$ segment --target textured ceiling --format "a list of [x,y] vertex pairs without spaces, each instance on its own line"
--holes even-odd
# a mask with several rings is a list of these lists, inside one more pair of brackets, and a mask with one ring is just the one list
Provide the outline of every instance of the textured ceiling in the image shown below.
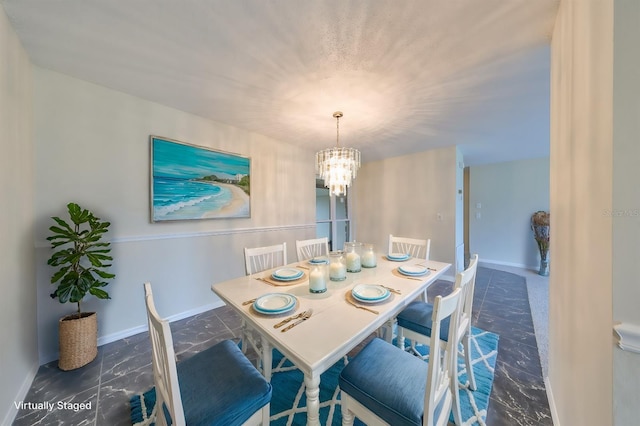
[[468,165],[548,155],[549,131],[549,41],[559,0],[420,0],[414,1],[352,0],[234,0],[185,1],[163,0],[1,0],[6,13],[34,64],[283,141],[317,150],[335,144],[335,110],[341,110],[340,137],[342,144],[361,149],[364,162],[449,145],[460,145]]

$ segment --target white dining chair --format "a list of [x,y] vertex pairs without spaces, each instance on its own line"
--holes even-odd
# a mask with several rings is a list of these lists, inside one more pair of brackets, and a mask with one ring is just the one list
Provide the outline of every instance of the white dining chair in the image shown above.
[[283,266],[287,264],[287,254],[286,241],[281,244],[252,248],[244,248],[246,274],[249,275],[279,266]]
[[418,239],[402,237],[398,237],[390,234],[389,237],[388,253],[405,253],[416,259],[429,260],[430,250],[430,239]]
[[164,426],[170,424],[178,426],[189,424],[252,425],[268,425],[269,421],[272,387],[231,340],[225,340],[176,364],[172,337],[169,322],[159,316],[155,307],[151,285],[148,281],[144,286],[146,306],[152,351],[152,364],[156,396],[155,413],[157,425]]
[[[343,426],[353,425],[354,415],[368,425],[406,425],[439,426],[447,425],[452,405],[452,390],[450,376],[456,375],[454,338],[451,342],[444,343],[440,338],[441,333],[446,332],[453,337],[458,331],[457,322],[461,290],[457,289],[445,297],[440,296],[436,297],[432,314],[433,329],[430,354],[436,354],[426,362],[376,337],[350,361],[339,376],[339,386],[341,390],[341,398]],[[443,320],[450,317],[446,330]]]
[[307,260],[316,257],[325,255],[326,257],[329,253],[329,246],[327,237],[320,238],[303,240],[296,240],[296,248],[298,260],[299,261]]
[[[454,289],[461,291],[461,309],[459,313],[458,330],[453,341],[454,348],[458,348],[460,343],[463,345],[465,364],[470,389],[475,390],[476,386],[471,357],[471,324],[475,283],[479,255],[475,254],[471,258],[470,263],[466,270],[457,274]],[[405,338],[412,340],[411,348],[414,352],[416,342],[428,345],[433,344],[433,326],[431,318],[434,309],[434,305],[421,301],[413,301],[397,316],[397,343],[399,348],[405,348]],[[457,425],[462,425],[458,388],[458,377],[455,373],[451,378],[452,382],[452,389],[456,390],[453,396],[453,404],[454,420]],[[441,333],[441,339],[446,342],[451,342],[452,333]],[[455,350],[456,366],[457,364],[458,350]]]

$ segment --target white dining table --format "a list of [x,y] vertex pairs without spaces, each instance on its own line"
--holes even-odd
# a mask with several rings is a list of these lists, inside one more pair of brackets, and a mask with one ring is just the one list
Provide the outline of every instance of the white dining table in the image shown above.
[[[410,259],[404,262],[390,261],[383,254],[378,254],[376,268],[362,268],[361,272],[347,274],[347,278],[342,281],[328,281],[326,293],[310,293],[308,279],[293,285],[274,286],[259,279],[272,275],[271,270],[212,284],[211,290],[239,314],[247,325],[261,336],[263,373],[267,380],[271,380],[272,348],[276,348],[303,372],[306,387],[307,425],[319,425],[319,395],[320,375],[374,332],[391,320],[409,303],[422,295],[428,286],[439,278],[450,268],[451,264],[430,260]],[[270,316],[257,313],[251,305],[242,303],[270,293],[288,293],[298,298],[295,310],[283,315]],[[358,303],[379,312],[376,314],[350,305],[347,301],[354,286],[360,284],[376,284],[398,290],[400,294],[394,293],[384,302],[373,304]],[[281,319],[310,309],[314,310],[311,317],[285,332],[280,331],[285,327],[273,328]],[[423,265],[429,268],[429,274],[418,277],[407,277],[396,272],[399,265]],[[295,267],[308,273],[309,264],[305,262],[296,262],[286,266]],[[386,339],[391,340],[390,334]]]

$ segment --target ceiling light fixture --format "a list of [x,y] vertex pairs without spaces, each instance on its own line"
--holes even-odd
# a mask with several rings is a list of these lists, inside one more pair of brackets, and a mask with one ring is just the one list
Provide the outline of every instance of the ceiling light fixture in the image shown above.
[[339,147],[339,119],[343,116],[342,112],[338,111],[333,113],[333,117],[337,119],[337,128],[336,147],[325,149],[316,153],[316,172],[319,177],[323,179],[325,187],[329,188],[330,194],[338,196],[346,193],[348,187],[356,176],[361,164],[361,156],[358,149]]

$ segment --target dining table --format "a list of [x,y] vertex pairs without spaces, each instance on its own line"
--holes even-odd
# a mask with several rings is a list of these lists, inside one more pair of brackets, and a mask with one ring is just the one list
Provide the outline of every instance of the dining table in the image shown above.
[[[451,267],[451,263],[412,258],[408,258],[401,261],[391,260],[385,255],[376,253],[376,267],[362,268],[360,272],[348,272],[342,281],[326,281],[326,292],[316,293],[310,292],[309,275],[311,264],[307,261],[296,262],[276,268],[212,284],[211,290],[230,307],[240,315],[244,324],[259,335],[263,375],[271,381],[272,370],[272,349],[276,348],[304,374],[308,425],[319,425],[319,395],[320,375],[378,330],[387,330],[385,338],[390,342],[392,338],[390,328],[395,317],[406,305],[425,294],[427,287],[441,277]],[[293,300],[293,306],[286,313],[274,314],[256,308],[255,301],[280,296]],[[390,290],[383,301],[372,303],[360,298],[354,298],[353,288],[361,289],[364,285]],[[304,272],[299,279],[282,282],[272,280],[274,272],[283,268],[294,269]],[[398,268],[409,269],[418,266],[427,269],[424,275],[403,275]],[[310,316],[302,321],[302,316],[293,320],[288,319],[310,311]]]

